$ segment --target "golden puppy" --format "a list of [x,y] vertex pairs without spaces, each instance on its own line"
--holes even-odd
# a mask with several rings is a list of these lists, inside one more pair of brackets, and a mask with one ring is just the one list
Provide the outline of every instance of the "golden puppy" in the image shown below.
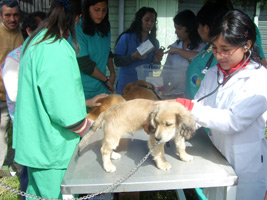
[[100,113],[104,111],[108,108],[112,106],[126,101],[121,95],[111,94],[113,95],[109,95],[108,97],[97,100],[97,102],[100,102],[101,104],[100,106],[92,107],[90,111],[87,115],[86,117],[90,119],[94,120],[98,117]]
[[98,117],[100,113],[104,111],[108,108],[112,106],[123,102],[126,100],[130,100],[139,98],[146,99],[156,100],[158,98],[155,92],[155,88],[153,84],[140,80],[139,81],[127,84],[124,89],[123,91],[123,95],[113,94],[108,96],[108,97],[100,99],[96,102],[98,102],[102,103],[100,104],[102,105],[91,108],[89,114],[88,112],[87,118],[94,120]]
[[158,100],[159,98],[155,92],[155,86],[152,84],[148,82],[141,80],[138,81],[130,83],[128,83],[123,90],[123,94],[122,95],[127,101],[130,100],[139,98],[146,99],[154,100]]
[[88,133],[88,134],[83,137],[79,144],[78,154],[80,154],[82,151],[88,144],[90,137],[94,134],[96,130],[102,126],[104,133],[104,137],[101,150],[103,166],[106,172],[114,172],[117,168],[112,164],[111,159],[119,159],[121,155],[113,151],[119,144],[120,139],[124,134],[133,132],[140,129],[143,129],[144,125],[148,123],[150,132],[149,149],[154,145],[157,140],[161,143],[154,149],[152,154],[156,163],[156,165],[159,169],[166,170],[170,169],[171,165],[164,159],[164,144],[170,140],[174,139],[177,151],[180,155],[180,159],[184,161],[188,161],[192,160],[192,156],[188,155],[185,150],[186,149],[185,140],[186,139],[190,138],[195,130],[195,123],[192,114],[182,105],[176,102],[163,102],[155,105],[152,100],[139,99],[135,99],[112,106],[100,114],[93,124]]

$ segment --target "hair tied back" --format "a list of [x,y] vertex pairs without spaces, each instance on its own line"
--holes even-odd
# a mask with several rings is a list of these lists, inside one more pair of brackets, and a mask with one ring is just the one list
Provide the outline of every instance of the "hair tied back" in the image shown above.
[[70,11],[71,7],[71,5],[70,0],[55,0],[56,5],[61,4],[62,4],[65,10],[66,11]]

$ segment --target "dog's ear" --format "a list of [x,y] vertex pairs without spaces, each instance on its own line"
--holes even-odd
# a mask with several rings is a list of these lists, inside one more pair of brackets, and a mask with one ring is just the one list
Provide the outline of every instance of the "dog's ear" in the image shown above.
[[154,133],[157,127],[157,124],[155,123],[155,119],[154,121],[156,115],[157,115],[159,108],[159,107],[160,106],[156,105],[153,110],[149,115],[149,120],[148,118],[149,126],[149,132]]
[[190,123],[187,123],[185,118],[184,120],[183,117],[178,113],[176,113],[176,128],[177,126],[176,132],[177,130],[176,134],[178,134],[182,136],[186,139],[190,139],[193,135],[193,134],[195,131],[194,127],[191,126]]
[[123,90],[123,94],[126,94],[134,87],[135,83],[133,82],[134,83],[129,83],[125,86]]

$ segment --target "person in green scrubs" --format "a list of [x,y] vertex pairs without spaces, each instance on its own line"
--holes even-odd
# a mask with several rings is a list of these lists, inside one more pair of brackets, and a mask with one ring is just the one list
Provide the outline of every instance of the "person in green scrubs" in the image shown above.
[[13,147],[15,150],[15,161],[22,165],[27,166],[29,182],[27,189],[27,193],[46,198],[62,198],[60,190],[60,185],[73,153],[78,142],[83,134],[86,134],[92,121],[86,118],[86,106],[93,106],[95,102],[101,95],[86,101],[84,94],[78,65],[75,52],[67,40],[70,31],[72,35],[75,47],[75,23],[77,23],[81,12],[81,2],[77,0],[54,0],[52,2],[48,17],[38,28],[25,42],[22,49],[19,73],[18,90],[13,130]]

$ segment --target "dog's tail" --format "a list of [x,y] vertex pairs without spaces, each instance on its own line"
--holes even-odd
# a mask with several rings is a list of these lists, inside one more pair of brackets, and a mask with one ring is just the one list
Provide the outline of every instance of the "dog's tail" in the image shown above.
[[81,153],[88,144],[91,137],[102,124],[104,117],[104,112],[102,112],[97,118],[94,122],[90,128],[88,132],[81,140],[78,146],[78,155],[82,154]]

